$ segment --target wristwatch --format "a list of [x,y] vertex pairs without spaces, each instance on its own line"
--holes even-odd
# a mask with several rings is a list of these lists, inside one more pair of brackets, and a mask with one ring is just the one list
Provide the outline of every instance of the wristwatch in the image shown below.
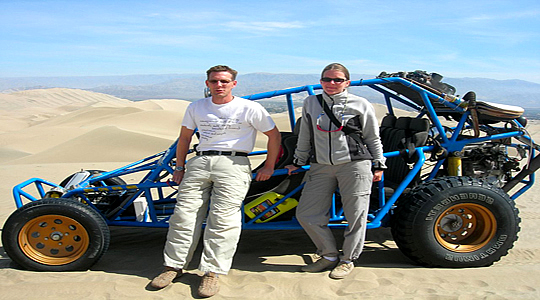
[[185,167],[181,166],[176,166],[175,169],[175,171],[184,171],[185,169]]

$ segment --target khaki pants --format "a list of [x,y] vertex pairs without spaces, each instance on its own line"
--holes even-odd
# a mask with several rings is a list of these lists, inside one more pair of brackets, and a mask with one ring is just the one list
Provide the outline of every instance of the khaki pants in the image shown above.
[[331,230],[327,225],[330,217],[329,213],[333,192],[339,187],[344,214],[348,222],[348,226],[344,233],[343,255],[340,260],[353,261],[359,257],[364,246],[368,209],[373,176],[371,169],[371,161],[354,161],[345,164],[333,165],[312,164],[307,174],[306,184],[303,190],[296,213],[298,220],[317,248],[317,253],[322,256],[338,256],[339,254],[335,239]]
[[175,210],[169,221],[169,229],[164,251],[165,266],[183,268],[189,263],[200,238],[203,222],[206,218],[203,241],[204,248],[199,267],[200,271],[227,274],[230,269],[241,231],[241,221],[242,215],[241,206],[249,187],[251,180],[251,169],[248,157],[232,156],[195,156],[186,163],[186,173],[180,185]]

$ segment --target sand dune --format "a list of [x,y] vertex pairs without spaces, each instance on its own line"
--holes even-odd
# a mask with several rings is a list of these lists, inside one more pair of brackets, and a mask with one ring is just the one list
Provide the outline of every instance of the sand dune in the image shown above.
[[13,160],[30,155],[32,155],[30,153],[12,149],[4,147],[0,148],[0,163],[7,161]]
[[[221,291],[213,299],[442,299],[540,299],[540,217],[540,189],[537,185],[516,201],[522,218],[520,237],[515,246],[506,257],[491,267],[472,269],[454,269],[426,268],[415,265],[398,250],[388,229],[369,230],[364,253],[350,277],[337,281],[328,278],[328,273],[310,274],[298,272],[299,267],[307,261],[314,248],[304,231],[244,231],[231,273],[221,278]],[[13,186],[34,176],[57,182],[82,168],[110,170],[164,150],[177,138],[183,113],[189,102],[176,100],[152,100],[133,102],[102,94],[66,89],[52,89],[19,92],[0,96],[0,225],[16,209],[10,192]],[[160,291],[147,290],[148,281],[160,271],[166,230],[141,228],[112,228],[112,244],[100,261],[89,271],[60,273],[34,272],[17,269],[0,246],[0,299],[188,299],[195,298],[200,272],[196,270],[197,264],[192,262],[187,273],[170,287]],[[274,118],[282,131],[290,131],[287,114],[275,114]],[[540,125],[532,122],[527,129],[540,140]],[[257,141],[257,150],[264,149],[267,143],[263,135]],[[386,113],[381,106],[375,106],[380,119]],[[339,241],[342,232],[335,231]]]
[[173,141],[166,139],[151,136],[122,130],[115,126],[104,126],[86,133],[60,144],[39,153],[13,161],[13,163],[38,163],[47,162],[51,163],[72,162],[89,162],[112,161],[136,161],[142,158],[139,154],[144,153],[152,154],[157,153],[156,149],[166,150]]
[[102,102],[123,104],[127,104],[131,101],[104,94],[98,93],[75,89],[54,88],[50,89],[39,89],[16,92],[6,95],[2,93],[0,109],[17,109],[27,107],[58,107],[69,104],[70,105],[83,103],[88,104]]
[[[29,126],[27,121],[26,123],[26,121],[15,118],[6,113],[5,115],[0,116],[0,134],[3,133],[10,131],[15,131],[20,130]],[[2,114],[1,110],[0,114]]]
[[84,107],[94,105],[105,105],[110,106],[119,105],[123,106],[132,104],[129,100],[121,99],[108,95],[80,90],[55,88],[53,89],[45,89],[22,91],[9,94],[0,94],[0,133],[11,131],[15,131],[32,126],[60,115],[75,111]]
[[102,161],[131,161],[163,151],[177,138],[183,113],[189,102],[177,100],[154,100],[135,102],[100,94],[77,90],[52,89],[50,90],[29,91],[14,93],[19,97],[25,97],[37,103],[40,95],[44,104],[37,104],[32,108],[25,108],[8,111],[0,119],[0,123],[6,128],[0,137],[0,152],[5,153],[0,159],[4,162],[11,159],[17,159],[17,163],[31,163],[52,160],[56,162],[62,160],[86,162],[91,160]]

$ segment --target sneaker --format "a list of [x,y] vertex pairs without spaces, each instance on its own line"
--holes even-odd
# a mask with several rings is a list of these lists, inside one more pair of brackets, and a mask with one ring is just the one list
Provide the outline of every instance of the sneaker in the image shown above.
[[306,272],[320,272],[327,269],[331,269],[335,267],[338,264],[339,260],[333,261],[331,261],[325,258],[321,258],[314,263],[306,265],[301,268],[301,271]]
[[161,274],[157,276],[152,280],[150,284],[153,288],[160,289],[161,289],[167,286],[172,283],[173,280],[181,276],[182,274],[182,269],[177,269],[170,267],[165,267],[165,268]]
[[342,279],[344,278],[351,273],[354,268],[354,263],[352,262],[349,263],[342,261],[330,272],[329,277],[335,279]]
[[219,280],[218,275],[213,272],[208,272],[203,275],[198,290],[198,295],[201,297],[210,297],[216,294],[219,290]]

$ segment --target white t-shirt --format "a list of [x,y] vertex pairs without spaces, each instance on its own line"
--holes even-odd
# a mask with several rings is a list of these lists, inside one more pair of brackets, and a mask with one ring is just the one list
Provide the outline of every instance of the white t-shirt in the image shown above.
[[201,99],[191,103],[188,107],[185,113],[182,125],[192,130],[198,129],[200,136],[196,151],[205,151],[209,150],[251,152],[254,148],[257,131],[265,132],[275,128],[275,123],[262,105],[253,101],[238,97],[234,97],[233,100],[225,104],[214,104],[210,98]]

